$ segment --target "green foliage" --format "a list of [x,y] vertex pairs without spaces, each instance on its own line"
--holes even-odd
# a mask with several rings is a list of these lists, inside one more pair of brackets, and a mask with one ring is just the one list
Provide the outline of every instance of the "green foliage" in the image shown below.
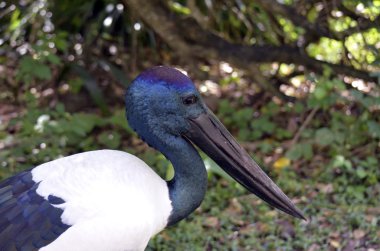
[[312,145],[309,143],[298,143],[298,144],[289,149],[289,150],[286,154],[287,157],[292,160],[296,160],[303,159],[310,160],[313,156],[313,152]]
[[[15,142],[11,149],[0,152],[0,157],[3,161],[2,165],[8,168],[8,173],[4,169],[1,174],[3,178],[8,176],[15,172],[30,166],[42,163],[56,158],[60,156],[78,152],[105,148],[114,149],[118,149],[121,144],[121,139],[131,135],[132,131],[126,124],[123,110],[117,110],[110,116],[102,118],[100,114],[84,113],[79,112],[71,114],[66,112],[62,104],[57,105],[55,109],[33,109],[33,103],[30,110],[21,118],[16,118],[10,122],[10,126],[19,126],[20,128],[16,138],[9,138],[4,133],[4,139],[8,139]],[[100,130],[103,132],[94,137],[93,134],[95,130]],[[22,158],[22,162],[16,161]]]
[[51,77],[51,72],[50,68],[43,63],[38,60],[34,60],[33,58],[29,56],[24,56],[20,61],[19,70],[17,79],[26,83],[30,83],[33,79],[40,80],[49,80]]
[[[81,83],[88,91],[91,97],[97,106],[101,109],[103,113],[109,113],[108,108],[106,104],[105,99],[101,90],[99,87],[97,82],[95,78],[85,69],[81,66],[77,65],[73,65],[75,66],[72,66],[73,70],[78,74],[83,81]],[[80,88],[80,86],[77,87]]]
[[252,109],[248,107],[244,108],[240,107],[239,109],[233,107],[228,100],[221,100],[219,106],[218,112],[218,116],[222,118],[223,123],[234,130],[238,131],[237,135],[238,139],[245,141],[250,141],[259,139],[265,136],[271,135],[279,139],[285,139],[291,137],[291,133],[284,129],[277,126],[273,121],[273,119],[277,114],[279,110],[279,106],[273,103],[269,103],[265,106],[261,108],[262,112],[259,117],[255,118],[254,114]]

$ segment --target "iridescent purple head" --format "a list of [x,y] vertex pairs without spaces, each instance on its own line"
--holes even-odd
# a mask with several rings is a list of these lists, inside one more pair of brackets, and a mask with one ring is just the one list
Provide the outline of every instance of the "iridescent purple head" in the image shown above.
[[153,139],[157,139],[154,135],[164,134],[173,135],[180,135],[189,125],[186,118],[191,117],[196,117],[203,113],[206,109],[199,93],[190,79],[178,70],[164,66],[159,66],[147,70],[143,72],[133,80],[126,93],[126,111],[129,124],[139,134],[146,138],[150,138],[150,144],[159,149],[159,144]]
[[187,88],[191,87],[194,88],[194,85],[192,81],[184,74],[178,70],[170,67],[164,66],[157,66],[152,68],[151,68],[143,72],[137,77],[135,81],[139,81],[144,82],[150,84],[164,84],[178,88]]

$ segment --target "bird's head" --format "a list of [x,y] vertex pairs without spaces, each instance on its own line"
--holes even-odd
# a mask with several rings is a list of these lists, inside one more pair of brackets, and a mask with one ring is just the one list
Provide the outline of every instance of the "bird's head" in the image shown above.
[[[191,128],[188,119],[197,117],[201,114],[206,112],[207,110],[199,93],[190,79],[178,70],[169,67],[159,66],[147,70],[142,73],[133,81],[128,90],[126,96],[126,106],[127,116],[130,126],[142,137],[148,133],[153,137],[162,138],[180,137]],[[161,142],[148,142],[159,149],[161,148],[157,145]],[[161,144],[169,144],[170,140],[166,141]]]
[[126,111],[128,120],[131,127],[144,139],[151,145],[159,150],[176,143],[181,138],[196,145],[211,158],[231,176],[250,191],[271,205],[293,216],[304,219],[302,213],[280,189],[261,169],[238,143],[223,125],[207,107],[193,83],[186,75],[175,69],[163,66],[159,66],[147,70],[140,74],[131,84],[126,95]]

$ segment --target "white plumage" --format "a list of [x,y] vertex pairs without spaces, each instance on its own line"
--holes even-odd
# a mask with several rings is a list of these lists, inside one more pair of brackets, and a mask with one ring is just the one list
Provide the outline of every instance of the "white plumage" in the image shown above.
[[48,162],[37,167],[32,170],[33,181],[40,182],[37,193],[46,199],[50,194],[63,199],[65,203],[56,206],[64,210],[62,217],[62,222],[72,226],[50,244],[39,250],[46,251],[101,251],[144,250],[150,238],[165,227],[172,209],[166,182],[162,179],[140,159],[130,154],[124,152],[111,150],[100,150],[78,154]]

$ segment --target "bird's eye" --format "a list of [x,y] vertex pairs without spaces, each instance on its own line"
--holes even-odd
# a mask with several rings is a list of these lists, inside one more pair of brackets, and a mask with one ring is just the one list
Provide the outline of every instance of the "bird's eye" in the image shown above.
[[198,97],[194,95],[189,95],[191,96],[184,97],[182,100],[183,104],[189,106],[187,105],[191,105],[197,102],[198,98]]

